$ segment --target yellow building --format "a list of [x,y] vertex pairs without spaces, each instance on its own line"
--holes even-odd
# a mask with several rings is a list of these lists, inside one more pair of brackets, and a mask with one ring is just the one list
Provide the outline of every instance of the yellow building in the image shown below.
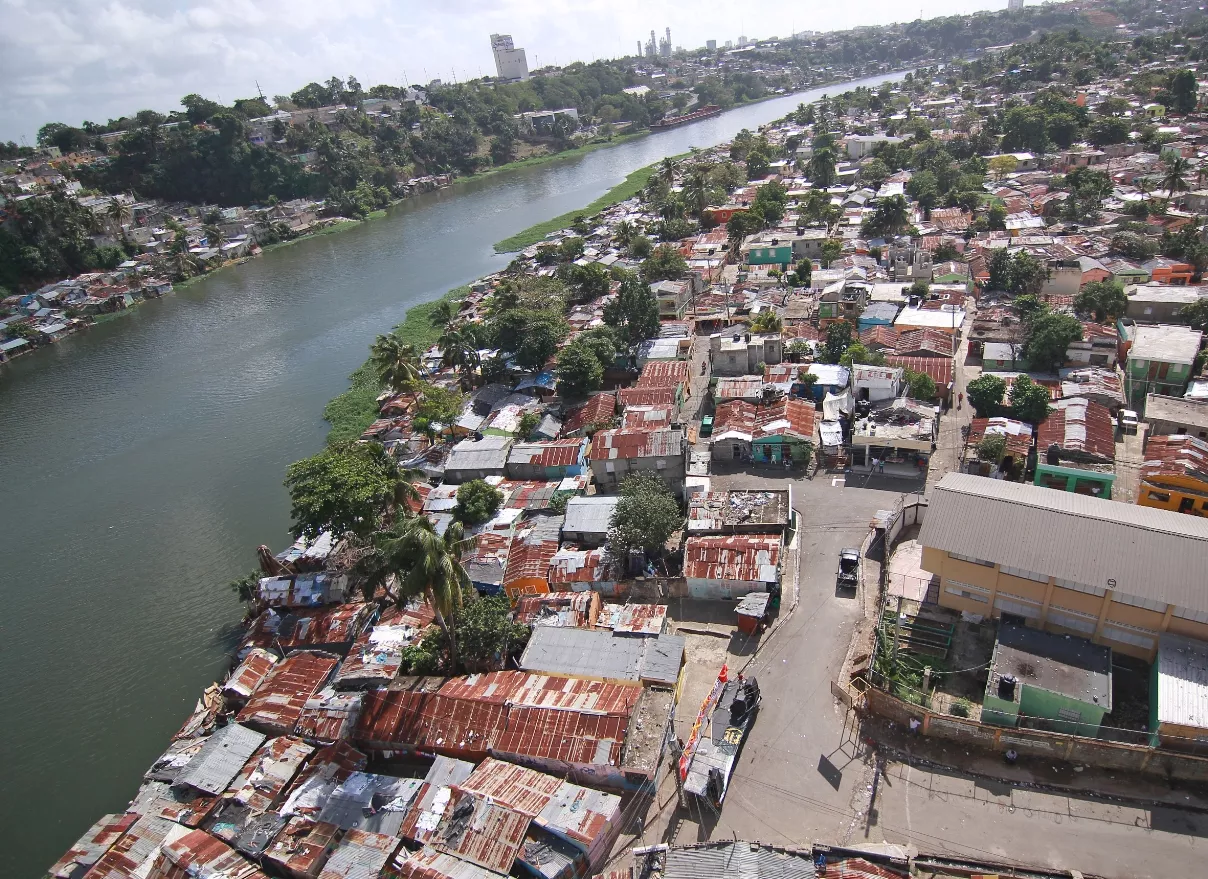
[[1208,442],[1186,435],[1152,436],[1146,443],[1144,458],[1140,473],[1141,480],[1137,500],[1139,505],[1204,517],[1208,517]]
[[1080,636],[1151,662],[1156,654],[1160,634],[1168,632],[1208,641],[1208,521],[1176,513],[966,474],[948,473],[932,493],[918,540],[922,546],[922,567],[940,578],[940,604],[957,610],[1007,619],[1036,628]]

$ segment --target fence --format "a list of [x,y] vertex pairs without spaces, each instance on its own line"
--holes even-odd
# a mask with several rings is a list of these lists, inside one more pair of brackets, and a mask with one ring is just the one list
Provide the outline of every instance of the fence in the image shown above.
[[918,731],[923,734],[996,751],[1015,750],[1019,755],[1056,759],[1103,768],[1135,772],[1188,781],[1208,781],[1208,759],[1152,747],[1107,741],[1032,729],[1006,728],[936,713],[918,705],[906,702],[876,688],[868,688],[862,693],[848,695],[870,713],[909,727],[911,719],[919,721]]

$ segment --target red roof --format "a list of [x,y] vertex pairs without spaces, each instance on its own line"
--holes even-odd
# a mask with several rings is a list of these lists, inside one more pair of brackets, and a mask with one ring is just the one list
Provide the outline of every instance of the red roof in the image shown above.
[[683,454],[682,433],[669,427],[652,430],[617,430],[600,431],[594,435],[589,454],[590,460],[630,460],[642,458],[679,456]]
[[138,815],[128,813],[123,815],[111,814],[102,817],[49,869],[49,875],[58,879],[73,879],[93,865],[107,852],[138,819]]
[[720,404],[716,409],[714,436],[729,430],[750,434],[755,438],[786,435],[793,435],[812,441],[814,430],[815,409],[812,402],[798,399],[787,398],[768,405],[758,405],[739,400]]
[[656,406],[648,405],[627,405],[623,414],[621,425],[621,429],[630,430],[651,430],[669,426],[674,422],[673,406],[665,404]]
[[510,874],[516,858],[522,854],[527,833],[532,820],[530,816],[455,787],[437,830],[429,843],[434,848],[473,863],[502,875]]
[[439,688],[439,694],[445,697],[513,705],[577,711],[583,713],[606,714],[628,717],[641,693],[641,687],[577,678],[568,678],[518,671],[500,671],[450,679]]
[[706,536],[689,538],[685,544],[684,575],[689,578],[741,582],[769,582],[779,579],[777,570],[782,543],[778,536],[739,535],[735,536]]
[[521,579],[536,579],[547,580],[551,561],[559,548],[559,541],[554,539],[529,542],[521,536],[514,537],[509,552],[502,582],[506,585]]
[[277,664],[253,693],[247,704],[238,714],[237,721],[267,734],[283,735],[292,732],[308,699],[321,688],[340,661],[337,657],[318,651],[301,651],[291,655]]
[[458,786],[462,789],[480,795],[514,810],[536,817],[548,804],[563,783],[561,779],[510,763],[488,758],[474,770],[470,777]]
[[903,334],[888,326],[878,325],[867,328],[859,334],[860,341],[868,350],[888,349],[895,350]]
[[686,361],[676,360],[672,361],[650,361],[643,368],[636,386],[640,388],[664,388],[675,389],[678,385],[688,382],[690,373],[690,366]]
[[618,392],[619,401],[622,408],[638,405],[667,406],[673,407],[675,403],[675,392],[673,388],[648,388],[636,387],[623,389]]
[[1004,435],[1006,442],[1006,453],[1017,459],[1026,458],[1030,450],[1033,434],[1031,426],[1026,423],[1002,417],[991,418],[973,418],[967,438],[967,445],[975,446],[985,437],[987,430],[993,426],[992,432]]
[[154,866],[149,875],[149,879],[192,879],[199,876],[213,877],[213,879],[265,879],[265,875],[253,864],[225,843],[202,830],[193,830],[173,842],[162,845]]
[[365,624],[372,614],[374,606],[366,603],[340,605],[324,608],[292,610],[281,622],[276,634],[276,643],[286,652],[308,647],[320,647],[330,645],[351,644],[360,634]]
[[508,711],[506,729],[491,740],[491,754],[518,755],[576,764],[601,764],[618,766],[628,726],[628,718],[614,715],[596,715],[571,711],[515,706]]
[[251,757],[228,787],[224,795],[234,797],[251,808],[253,812],[260,813],[276,807],[286,788],[309,757],[315,752],[315,748],[293,736],[279,736],[265,742]]
[[564,435],[576,433],[593,424],[610,423],[616,412],[617,398],[614,393],[601,393],[593,396],[582,406],[575,410],[564,423],[562,431]]
[[580,456],[585,440],[580,438],[566,438],[544,442],[528,442],[514,444],[509,453],[507,461],[545,467],[568,467],[578,464]]
[[560,549],[551,560],[548,578],[551,586],[578,583],[591,583],[605,580],[608,566],[606,554],[603,549],[580,549],[567,545]]
[[223,687],[223,692],[227,697],[241,702],[246,700],[276,664],[277,657],[263,648],[253,648],[231,675]]
[[954,349],[952,337],[941,331],[930,328],[908,330],[900,333],[897,343],[894,347],[894,353],[903,356],[918,356],[951,357]]
[[293,816],[265,852],[264,858],[286,874],[297,877],[316,877],[344,831],[336,825],[325,822],[317,822],[303,816]]
[[1182,434],[1154,436],[1148,439],[1144,452],[1144,461],[1141,467],[1141,479],[1154,480],[1170,476],[1190,477],[1208,483],[1208,444],[1197,438]]
[[503,729],[507,710],[505,705],[452,698],[434,693],[403,690],[376,690],[368,693],[353,738],[369,747],[382,750],[400,750],[407,746],[450,755],[481,759],[486,756],[490,741]]
[[901,367],[930,376],[936,384],[937,390],[942,394],[951,382],[953,373],[951,359],[947,357],[912,356],[886,355],[887,366]]
[[1047,417],[1038,427],[1038,454],[1043,456],[1051,445],[1057,445],[1063,452],[1092,457],[1104,462],[1114,462],[1115,450],[1115,435],[1113,419],[1108,408],[1085,398],[1072,397],[1057,401]]

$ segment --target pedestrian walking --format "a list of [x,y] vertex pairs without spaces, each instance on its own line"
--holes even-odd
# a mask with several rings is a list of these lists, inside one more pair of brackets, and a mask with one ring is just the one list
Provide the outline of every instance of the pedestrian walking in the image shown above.
[[961,391],[958,395],[958,410],[962,409],[964,395]]

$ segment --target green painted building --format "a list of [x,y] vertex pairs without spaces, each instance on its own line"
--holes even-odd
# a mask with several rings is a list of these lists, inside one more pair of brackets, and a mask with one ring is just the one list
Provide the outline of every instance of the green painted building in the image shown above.
[[1044,463],[1037,461],[1034,484],[1060,490],[1083,494],[1110,500],[1115,477],[1114,472],[1101,471],[1071,466]]
[[773,265],[786,267],[793,263],[792,245],[788,242],[779,242],[775,244],[767,243],[754,245],[747,251],[747,265]]
[[1003,601],[1002,615],[982,709],[982,722],[1009,727],[1026,726],[1091,737],[1096,736],[1103,718],[1111,709],[1111,650],[1082,638],[1053,634],[1025,626],[1022,614],[1017,621],[1010,620],[1010,596],[998,592]]
[[1201,343],[1202,333],[1184,325],[1123,325],[1123,338],[1130,343],[1124,368],[1126,398],[1130,409],[1143,413],[1147,395],[1151,393],[1177,397],[1182,397],[1191,376],[1193,364]]

